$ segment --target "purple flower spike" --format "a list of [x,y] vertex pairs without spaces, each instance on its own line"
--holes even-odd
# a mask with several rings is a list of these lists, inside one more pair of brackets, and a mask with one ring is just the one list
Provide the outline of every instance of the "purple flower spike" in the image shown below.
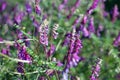
[[70,44],[70,39],[72,35],[71,33],[67,33],[65,36],[65,40],[63,41],[62,46],[68,46],[69,42]]
[[31,5],[27,2],[25,6],[26,6],[26,11],[28,14],[32,13],[32,9]]
[[14,20],[16,24],[20,24],[21,23],[24,16],[25,16],[24,12],[20,12],[16,14],[15,15]]
[[95,33],[94,20],[93,16],[92,18],[91,16],[88,27],[88,31],[92,33]]
[[100,59],[99,58],[96,64],[96,66],[93,66],[92,73],[91,77],[90,75],[90,80],[98,80],[99,73],[100,71],[100,67],[102,60]]
[[31,62],[32,60],[29,54],[28,54],[25,46],[22,46],[20,50],[19,49],[18,58],[23,60],[27,60]]
[[46,45],[47,47],[48,43],[48,35],[49,29],[48,24],[49,24],[47,20],[45,19],[39,28],[40,37],[38,38],[40,38],[40,42],[42,45]]
[[7,3],[5,1],[1,3],[3,4],[0,6],[0,11],[4,11],[6,9],[7,5]]
[[112,19],[112,22],[115,22],[117,18],[118,14],[119,16],[118,6],[116,4],[114,7]]
[[117,47],[120,46],[120,31],[117,37],[116,37],[113,43],[113,46]]
[[52,44],[51,43],[50,48],[47,54],[47,57],[49,57],[53,54],[55,50],[55,46]]
[[90,35],[90,34],[86,27],[84,27],[82,31],[83,33],[84,38],[85,37],[89,37]]
[[100,0],[93,0],[93,2],[89,9],[87,11],[88,14],[91,14],[92,12],[97,6]]
[[65,69],[64,68],[65,73],[69,71],[70,68],[77,66],[80,61],[84,59],[83,58],[79,56],[80,51],[82,47],[82,43],[80,39],[79,38],[79,34],[76,34],[75,28],[74,30],[73,28],[73,32],[70,38],[70,44],[69,42],[68,46],[69,44],[68,49],[67,57],[66,55],[64,59],[68,58],[67,59]]
[[39,5],[37,5],[36,4],[35,9],[36,14],[40,15],[41,13],[41,9]]

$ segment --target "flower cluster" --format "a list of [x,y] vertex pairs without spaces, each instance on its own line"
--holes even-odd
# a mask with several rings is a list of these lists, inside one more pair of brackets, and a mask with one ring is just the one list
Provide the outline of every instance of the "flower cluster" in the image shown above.
[[98,80],[99,73],[100,71],[100,67],[102,60],[101,59],[97,59],[99,60],[97,61],[95,66],[93,66],[92,73],[91,77],[90,75],[90,80]]
[[48,36],[49,28],[48,24],[49,24],[47,20],[45,19],[41,25],[40,24],[39,31],[40,35],[39,40],[40,38],[40,43],[44,45],[48,45]]

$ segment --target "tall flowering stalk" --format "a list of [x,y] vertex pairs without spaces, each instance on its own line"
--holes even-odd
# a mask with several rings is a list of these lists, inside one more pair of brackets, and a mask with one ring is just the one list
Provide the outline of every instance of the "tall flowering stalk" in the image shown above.
[[112,21],[113,22],[115,22],[119,14],[118,7],[119,6],[115,5],[113,10]]
[[103,60],[98,58],[98,61],[97,61],[95,66],[93,66],[92,73],[91,77],[90,75],[90,80],[98,80],[99,73],[100,71],[100,66],[102,61]]
[[39,38],[40,42],[42,45],[46,45],[47,47],[48,43],[48,37],[49,27],[48,26],[49,22],[45,19],[41,25],[40,24],[39,31],[40,35]]
[[92,16],[89,21],[88,30],[93,33],[95,32],[94,22],[94,18]]
[[[17,48],[18,52],[18,59],[25,60],[32,62],[32,59],[28,53],[26,49],[26,46],[22,46],[18,43],[16,43],[15,46]],[[17,71],[20,73],[24,73],[24,63],[20,62],[18,62]]]
[[40,15],[41,13],[41,9],[39,5],[40,1],[41,0],[35,0],[35,10],[36,14]]
[[69,45],[68,48],[68,52],[66,57],[64,58],[67,58],[65,70],[64,68],[65,73],[66,72],[68,72],[71,67],[77,66],[78,63],[80,63],[78,62],[82,60],[82,57],[79,56],[80,51],[82,47],[82,43],[80,39],[79,40],[79,36],[80,35],[76,34],[76,32],[74,28],[73,31],[72,35],[70,39],[70,43],[67,45]]

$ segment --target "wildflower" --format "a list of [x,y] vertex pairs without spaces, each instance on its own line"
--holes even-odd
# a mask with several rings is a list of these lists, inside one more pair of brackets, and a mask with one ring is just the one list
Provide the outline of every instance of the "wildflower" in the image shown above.
[[[32,60],[32,59],[29,54],[28,54],[25,46],[20,46],[19,42],[18,44],[17,42],[17,46],[16,46],[18,50],[18,57],[19,59],[24,60],[30,61],[31,64]],[[17,71],[21,73],[24,73],[24,63],[20,62],[18,62]]]
[[89,23],[88,27],[88,31],[92,33],[95,33],[94,20],[93,16],[92,19],[91,17]]
[[102,25],[100,24],[98,27],[97,31],[95,32],[97,32],[97,36],[101,36],[100,32],[104,31],[102,30],[104,29]]
[[3,1],[0,7],[0,12],[4,11],[5,10],[7,6],[7,2]]
[[118,14],[119,16],[118,6],[116,4],[114,7],[112,19],[112,22],[115,22],[117,18]]
[[100,59],[99,58],[95,66],[93,66],[92,73],[91,77],[90,75],[90,80],[98,80],[99,73],[100,71],[100,67],[102,60]]
[[48,35],[49,29],[48,24],[49,24],[47,20],[45,19],[41,25],[40,25],[39,29],[40,37],[39,36],[40,40],[40,43],[47,46],[48,44]]
[[113,43],[113,46],[117,47],[120,46],[120,31],[117,37],[116,37]]
[[65,8],[65,6],[68,2],[68,0],[63,0],[61,4],[59,5],[59,9],[60,11]]
[[31,62],[31,58],[29,54],[28,54],[25,46],[24,46],[20,47],[20,49],[18,51],[18,58],[22,60],[27,60]]
[[72,35],[71,33],[67,33],[65,36],[65,38],[62,44],[62,46],[68,46],[69,42],[70,44],[70,39]]
[[10,54],[9,49],[7,49],[3,48],[1,51],[2,54],[9,55]]
[[16,13],[14,19],[14,20],[16,24],[20,24],[21,23],[24,16],[25,16],[24,12],[18,12],[20,13]]
[[90,35],[90,34],[87,28],[85,26],[82,31],[83,33],[84,38],[85,37],[89,37]]
[[87,11],[88,14],[91,14],[92,12],[97,6],[99,2],[99,0],[93,0],[93,2],[89,9]]
[[79,36],[80,35],[76,34],[76,32],[74,28],[73,31],[72,35],[70,39],[70,43],[68,44],[69,46],[68,47],[68,51],[67,56],[64,57],[67,58],[66,66],[64,70],[66,72],[67,71],[72,67],[77,66],[77,65],[79,62],[80,61],[84,58],[80,57],[78,56],[80,55],[78,55],[82,47],[82,44],[80,38],[79,40]]
[[57,39],[58,35],[57,28],[58,30],[59,25],[58,24],[54,24],[52,32],[52,35],[54,39]]
[[53,54],[55,50],[55,46],[52,44],[51,43],[49,51],[47,53],[47,57],[49,57]]
[[32,9],[31,5],[27,2],[25,6],[26,6],[26,11],[28,14],[32,13]]
[[40,24],[39,23],[34,17],[30,17],[32,18],[33,26],[35,27],[39,27]]
[[68,72],[63,72],[62,76],[63,74],[63,78],[60,80],[68,80]]
[[41,9],[39,5],[37,5],[36,4],[35,9],[36,14],[40,15],[41,13]]

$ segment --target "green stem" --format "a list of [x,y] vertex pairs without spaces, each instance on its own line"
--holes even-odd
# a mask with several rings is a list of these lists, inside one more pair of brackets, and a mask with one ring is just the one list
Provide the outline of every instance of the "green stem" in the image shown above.
[[55,72],[57,80],[60,80],[58,74],[56,70],[55,71]]

